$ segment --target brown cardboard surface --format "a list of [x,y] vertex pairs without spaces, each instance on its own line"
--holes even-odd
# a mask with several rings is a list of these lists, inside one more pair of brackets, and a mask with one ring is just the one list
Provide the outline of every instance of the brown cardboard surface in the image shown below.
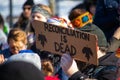
[[89,63],[97,65],[98,64],[97,55],[96,46],[97,40],[96,35],[91,34],[86,32],[78,31],[66,28],[61,27],[47,23],[38,21],[33,21],[32,23],[35,30],[36,40],[36,44],[37,48],[43,50],[51,52],[57,54],[61,55],[65,53],[68,53],[73,57],[78,60]]

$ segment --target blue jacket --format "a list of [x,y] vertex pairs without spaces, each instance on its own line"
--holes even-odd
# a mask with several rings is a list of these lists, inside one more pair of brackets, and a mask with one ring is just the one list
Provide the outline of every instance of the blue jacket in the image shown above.
[[[4,56],[4,58],[10,58],[8,57],[12,56],[12,52],[11,54],[9,47],[8,49],[2,50],[1,49],[0,54],[3,54]],[[31,50],[22,50],[20,51],[18,52],[20,53],[35,53]]]
[[7,58],[11,56],[12,54],[10,51],[9,47],[8,49],[2,50],[1,49],[0,54],[3,54],[5,59],[6,58]]

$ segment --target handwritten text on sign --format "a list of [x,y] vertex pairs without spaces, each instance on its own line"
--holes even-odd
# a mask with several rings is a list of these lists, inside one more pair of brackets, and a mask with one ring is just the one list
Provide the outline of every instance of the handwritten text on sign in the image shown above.
[[33,24],[35,30],[36,38],[36,44],[37,48],[43,50],[58,54],[62,55],[64,53],[70,53],[70,55],[72,55],[75,59],[86,62],[93,64],[97,64],[97,60],[96,47],[96,37],[95,35],[80,31],[72,30],[73,29],[64,28],[54,25],[38,21],[34,21]]

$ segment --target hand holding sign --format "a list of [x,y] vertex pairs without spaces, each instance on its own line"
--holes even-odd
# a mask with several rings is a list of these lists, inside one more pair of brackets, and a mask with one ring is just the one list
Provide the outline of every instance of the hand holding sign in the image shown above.
[[3,54],[0,54],[0,64],[1,64],[5,61],[4,56]]
[[68,54],[63,54],[61,58],[61,66],[64,72],[69,76],[70,76],[77,72],[78,70],[79,72],[77,65],[77,64],[73,58]]

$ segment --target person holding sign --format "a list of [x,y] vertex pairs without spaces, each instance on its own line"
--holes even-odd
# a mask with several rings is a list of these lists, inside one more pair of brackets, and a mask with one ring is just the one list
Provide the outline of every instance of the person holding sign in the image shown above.
[[36,4],[38,5],[34,5],[32,9],[32,20],[36,20],[46,22],[48,18],[50,18],[52,15],[52,13],[49,7],[45,5],[41,4]]
[[76,61],[68,54],[63,54],[61,58],[61,66],[64,72],[69,76],[69,80],[84,80],[89,78],[90,79],[105,80],[116,80],[117,75],[116,74],[117,68],[116,64],[118,60],[118,59],[115,55],[115,53],[111,53],[109,52],[107,53],[103,52],[99,49],[98,48],[97,54],[102,56],[98,58],[99,62],[98,66],[92,65],[87,66],[83,71],[81,70],[79,71]]
[[[60,75],[61,80],[65,80],[63,77],[62,73],[63,74],[62,72],[64,71],[61,72],[60,70],[60,56],[56,54],[56,55],[51,53],[47,51],[41,51],[36,48],[36,44],[33,44],[33,46],[31,46],[31,49],[35,52],[39,54],[42,60],[46,60],[47,59],[51,61],[52,61],[53,65],[55,69],[55,73],[60,74],[59,77]],[[52,17],[52,13],[50,8],[48,6],[41,4],[37,4],[33,6],[32,11],[31,18],[32,16],[32,21],[35,20],[44,22],[48,22],[46,21]],[[58,72],[59,70],[60,72]]]
[[[59,26],[65,28],[69,28],[73,29],[74,28],[70,27],[65,19],[60,17],[51,17],[53,18],[49,18],[47,21],[48,23]],[[61,78],[63,80],[67,80],[68,78],[69,77],[65,75],[67,74],[64,74],[63,70],[60,68],[57,73],[58,73]],[[62,76],[60,76],[60,75],[61,75]]]
[[83,9],[75,9],[70,12],[68,18],[69,16],[69,19],[71,22],[73,26],[76,30],[78,30],[91,33],[96,35],[98,39],[98,43],[97,41],[99,48],[103,51],[107,51],[108,46],[106,38],[102,30],[97,26],[92,23],[93,21],[93,19],[90,13],[87,11]]
[[[47,6],[43,4],[37,4],[32,7],[31,16],[31,22],[35,20],[39,21],[46,22],[48,18],[52,17],[52,13],[51,9]],[[31,33],[32,36],[28,38],[28,40],[29,42],[30,38],[34,38],[33,40],[34,40],[32,43],[34,44],[31,44],[30,42],[30,47],[35,53],[37,51],[36,48],[35,44],[35,33],[33,25],[32,28],[28,28],[27,31],[28,32],[30,32],[31,30],[32,35]],[[33,31],[32,29],[33,27]]]
[[[33,6],[31,10],[31,23],[34,19],[35,20],[46,22],[48,18],[50,18],[52,16],[52,12],[50,8],[47,6],[43,4],[37,4]],[[26,29],[26,30],[28,37],[28,44],[29,44],[28,48],[31,48],[32,46],[33,51],[36,52],[35,46],[33,46],[35,41],[35,37],[34,32],[35,34],[34,29],[34,27],[32,26],[28,26]]]
[[[71,71],[68,69],[71,69],[71,68],[72,65],[74,61],[72,60],[67,60],[69,59],[67,55],[67,59],[63,54],[63,57],[61,59],[61,65],[66,74],[70,74],[69,76],[73,77],[72,76],[73,74],[74,78],[69,79],[71,80],[81,80],[85,78],[87,77],[83,75],[91,76],[94,78],[98,78],[96,79],[103,80],[105,79],[110,80],[115,80],[116,72],[116,63],[118,59],[118,57],[117,59],[114,53],[107,53],[106,50],[107,52],[107,47],[108,47],[106,39],[104,34],[97,26],[92,23],[92,19],[90,14],[88,13],[90,12],[88,12],[83,9],[76,9],[72,11],[71,11],[69,15],[69,18],[71,22],[72,23],[74,28],[78,30],[87,32],[97,35],[98,41],[97,53],[99,61],[99,66],[89,65],[85,68],[79,72],[77,73],[78,70],[76,69],[75,68],[75,66],[73,67],[72,68],[74,68],[73,71],[74,70],[77,70],[73,72],[76,72],[71,74]],[[101,77],[102,73],[99,73],[98,69],[99,70],[101,71],[101,69],[103,73],[105,73],[107,74],[102,76]],[[97,69],[98,73],[96,73],[96,70],[95,73],[97,74],[94,74],[94,70],[95,70]],[[114,76],[112,78],[110,77],[106,77],[110,75]],[[79,79],[77,77],[75,78],[76,75],[79,75]],[[91,67],[93,70],[93,71],[90,71]],[[77,68],[81,67],[82,66],[78,66]],[[71,65],[68,65],[69,63]],[[82,64],[77,64],[80,65]],[[109,70],[108,72],[106,71]],[[94,75],[94,77],[92,76]],[[68,64],[67,63],[68,61]],[[70,67],[67,67],[68,66]],[[82,73],[83,71],[83,74]],[[80,78],[81,76],[81,79]]]

